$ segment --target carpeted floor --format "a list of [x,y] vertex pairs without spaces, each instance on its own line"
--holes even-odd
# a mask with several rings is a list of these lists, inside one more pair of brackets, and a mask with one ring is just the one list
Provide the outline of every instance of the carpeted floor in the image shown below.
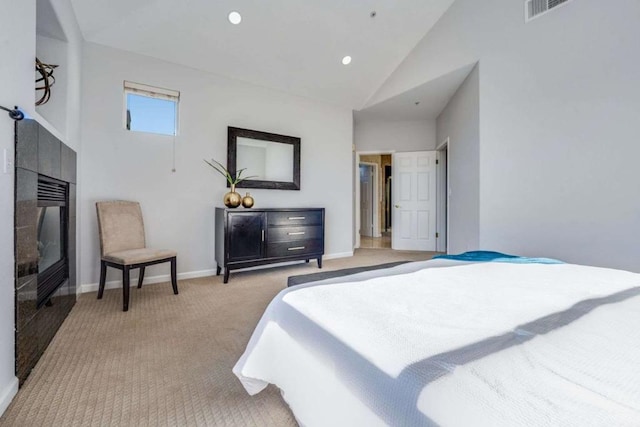
[[[257,271],[233,273],[228,284],[222,284],[222,276],[179,281],[179,296],[173,295],[169,284],[149,285],[140,290],[132,288],[129,313],[121,312],[121,290],[106,291],[103,301],[96,300],[94,293],[82,295],[34,370],[0,420],[2,426],[296,426],[295,419],[273,385],[254,397],[248,396],[231,370],[244,348],[265,307],[276,293],[285,288],[288,276],[318,272],[317,265],[313,262]],[[354,257],[325,261],[323,271],[405,260],[430,259],[433,253],[396,251],[377,249],[360,249]]]

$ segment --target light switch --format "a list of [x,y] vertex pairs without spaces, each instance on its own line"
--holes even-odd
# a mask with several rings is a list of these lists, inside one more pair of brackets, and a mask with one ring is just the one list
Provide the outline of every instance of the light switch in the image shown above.
[[4,150],[3,148],[3,173],[5,174],[9,174],[13,173],[13,160],[11,154],[9,150],[5,148]]

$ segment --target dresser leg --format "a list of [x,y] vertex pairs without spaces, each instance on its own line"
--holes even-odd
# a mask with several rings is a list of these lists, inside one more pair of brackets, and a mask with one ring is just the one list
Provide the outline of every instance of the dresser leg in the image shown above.
[[218,265],[216,269],[216,276],[219,276],[221,272],[221,267]]
[[320,258],[317,258],[318,268],[321,269],[322,267],[322,257],[318,257]]
[[308,263],[311,261],[308,259],[306,259],[305,262]]
[[225,268],[224,277],[223,283],[228,283],[230,271],[229,268]]

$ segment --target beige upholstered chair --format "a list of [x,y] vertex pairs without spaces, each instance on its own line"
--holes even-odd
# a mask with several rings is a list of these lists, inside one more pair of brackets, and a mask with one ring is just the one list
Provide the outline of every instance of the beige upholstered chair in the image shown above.
[[123,270],[123,311],[128,311],[130,280],[130,269],[140,268],[138,288],[141,288],[146,266],[167,262],[171,262],[171,278],[174,294],[178,294],[176,274],[176,264],[177,252],[169,250],[150,249],[146,247],[143,219],[139,203],[126,201],[105,201],[96,203],[100,239],[101,255],[101,267],[98,299],[102,299],[105,283],[107,266]]

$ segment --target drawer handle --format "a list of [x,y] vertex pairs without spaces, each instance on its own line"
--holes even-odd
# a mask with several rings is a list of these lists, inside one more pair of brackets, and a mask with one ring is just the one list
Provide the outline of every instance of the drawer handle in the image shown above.
[[297,232],[288,232],[287,234],[291,236],[294,235],[304,235],[305,233],[305,231],[301,231]]
[[300,217],[288,217],[289,220],[302,220],[307,219],[303,216],[298,216]]
[[296,247],[288,248],[288,252],[289,251],[304,250],[305,248],[305,246],[299,246],[301,247]]

